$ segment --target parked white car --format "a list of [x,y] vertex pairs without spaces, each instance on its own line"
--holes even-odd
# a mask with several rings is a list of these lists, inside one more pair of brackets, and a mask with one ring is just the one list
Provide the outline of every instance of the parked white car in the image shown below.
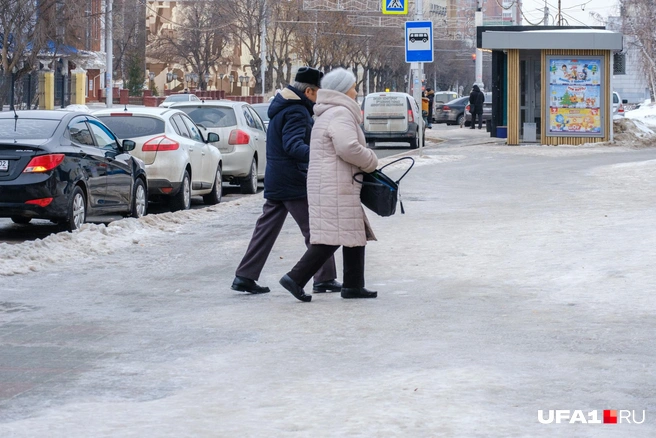
[[136,142],[136,148],[130,153],[144,161],[148,181],[149,199],[163,198],[169,200],[172,211],[190,209],[191,197],[202,195],[205,203],[210,205],[220,203],[222,195],[222,154],[214,144],[219,140],[217,133],[208,133],[205,139],[198,126],[183,112],[177,109],[140,107],[123,110],[112,108],[99,110],[94,113],[100,120],[112,129],[121,140],[128,138]]
[[625,100],[622,100],[619,94],[619,93],[614,91],[612,94],[612,98],[613,100],[612,102],[613,116],[617,116],[624,117],[625,113],[625,110],[624,105],[629,101]]
[[268,110],[270,106],[270,102],[266,102],[268,103],[261,103],[253,104],[252,106],[261,118],[264,124],[266,129],[268,129],[268,126],[270,119],[268,115]]
[[195,94],[185,93],[181,93],[177,94],[172,94],[166,97],[163,102],[158,107],[169,107],[173,104],[179,102],[199,102],[200,100]]
[[222,100],[207,100],[200,102],[194,102],[176,103],[171,107],[185,112],[199,125],[214,133],[218,134],[220,139],[216,144],[222,154],[223,160],[223,178],[231,184],[239,185],[241,193],[248,194],[256,193],[258,186],[258,180],[263,180],[266,166],[266,128],[261,118],[251,105],[245,102]]

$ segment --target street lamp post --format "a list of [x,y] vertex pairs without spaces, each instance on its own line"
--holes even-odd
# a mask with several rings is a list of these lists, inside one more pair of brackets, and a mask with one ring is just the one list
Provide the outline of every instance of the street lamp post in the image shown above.
[[208,88],[208,83],[209,79],[211,76],[209,72],[208,72],[204,74],[205,86],[205,90],[209,89]]
[[11,71],[11,80],[10,107],[10,111],[14,111],[15,110],[14,103],[14,96],[15,80],[15,76],[17,72],[17,68],[18,67],[14,66]]
[[235,80],[235,77],[231,74],[227,77],[229,77],[230,90],[230,94],[232,94],[233,88],[233,84]]
[[221,73],[219,74],[220,82],[220,96],[223,97],[221,96],[222,92],[222,88],[223,78],[225,77],[225,73]]
[[[250,77],[247,75],[243,75],[245,76],[239,76],[239,80],[242,87],[242,96],[248,96],[249,94],[248,88]],[[244,94],[243,86],[244,87],[246,87],[246,93]]]
[[151,71],[149,74],[150,83],[150,87],[149,87],[152,92],[154,89],[154,84],[153,84],[155,77],[155,73]]

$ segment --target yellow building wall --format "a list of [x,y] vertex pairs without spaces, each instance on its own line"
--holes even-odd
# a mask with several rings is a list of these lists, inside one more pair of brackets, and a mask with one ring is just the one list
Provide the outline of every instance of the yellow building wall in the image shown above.
[[55,92],[54,81],[54,72],[50,71],[43,71],[39,73],[39,109],[45,109],[50,110],[54,109],[54,96]]

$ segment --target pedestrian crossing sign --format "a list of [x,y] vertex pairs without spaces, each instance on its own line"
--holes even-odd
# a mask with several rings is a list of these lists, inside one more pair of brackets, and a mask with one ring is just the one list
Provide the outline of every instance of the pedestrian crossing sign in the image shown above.
[[382,10],[383,14],[394,15],[392,14],[399,15],[407,15],[408,12],[407,7],[408,0],[382,0]]

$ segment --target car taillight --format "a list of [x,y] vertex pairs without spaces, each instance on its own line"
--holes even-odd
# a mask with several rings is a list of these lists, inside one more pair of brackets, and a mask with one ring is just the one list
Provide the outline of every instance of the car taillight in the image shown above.
[[57,167],[63,160],[65,156],[64,154],[51,154],[47,155],[44,155],[33,157],[23,171],[23,173],[35,173],[46,172],[51,170]]
[[442,109],[444,111],[450,111],[450,107],[448,105],[444,105]]
[[465,108],[467,112],[471,112],[470,109],[470,105],[466,105],[466,108]]
[[620,103],[618,109],[618,113],[624,113],[625,110],[624,109],[623,104]]
[[38,198],[40,199],[35,199],[26,201],[25,204],[37,205],[41,207],[45,207],[49,205],[52,202],[53,198]]
[[110,113],[110,116],[114,117],[118,116],[119,117],[130,117],[134,114],[127,112],[119,112],[117,113]]
[[165,136],[159,136],[146,141],[142,147],[142,151],[155,151],[153,152],[162,151],[168,151],[175,150],[179,149],[179,143]]
[[249,144],[250,137],[247,133],[239,129],[235,129],[230,132],[228,143],[230,145],[234,145]]
[[412,123],[413,121],[414,123],[414,118],[412,110],[410,110],[412,109],[408,110],[408,122]]

